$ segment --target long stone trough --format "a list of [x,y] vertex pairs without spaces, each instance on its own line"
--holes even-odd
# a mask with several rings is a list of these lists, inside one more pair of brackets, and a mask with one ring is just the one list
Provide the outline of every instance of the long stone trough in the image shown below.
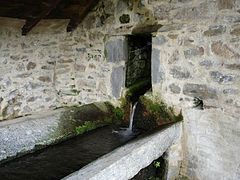
[[105,155],[76,172],[75,172],[64,178],[64,180],[124,180],[129,179],[133,177],[142,169],[148,166],[153,161],[161,156],[169,147],[173,145],[176,140],[179,139],[180,133],[181,123],[177,123],[163,130],[159,131],[144,138],[138,139],[123,146]]

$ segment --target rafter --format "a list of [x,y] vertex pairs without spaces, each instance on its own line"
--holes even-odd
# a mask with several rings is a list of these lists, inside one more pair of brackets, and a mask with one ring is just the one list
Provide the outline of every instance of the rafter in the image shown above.
[[43,2],[42,6],[46,6],[45,7],[35,18],[31,18],[27,19],[25,24],[22,28],[22,35],[26,35],[39,21],[48,15],[49,15],[49,13],[62,1],[60,0],[51,0],[53,1],[49,3]]
[[67,27],[67,32],[70,32],[77,28],[77,27],[83,20],[87,14],[99,1],[100,0],[88,0],[85,4],[85,6],[82,6],[84,5],[79,6],[78,12],[74,13],[72,17],[69,22],[68,26]]

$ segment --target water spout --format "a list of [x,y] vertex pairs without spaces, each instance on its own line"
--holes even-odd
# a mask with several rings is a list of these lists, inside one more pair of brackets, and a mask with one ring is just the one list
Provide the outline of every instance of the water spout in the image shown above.
[[137,105],[138,102],[136,102],[131,108],[130,118],[129,120],[129,124],[128,128],[120,128],[120,130],[118,131],[113,131],[113,133],[116,133],[122,136],[126,139],[132,138],[133,135],[134,137],[137,133],[133,131],[133,126],[134,116]]
[[133,123],[135,111],[136,107],[138,102],[136,102],[133,106],[131,112],[130,117],[128,130],[132,131],[133,129]]

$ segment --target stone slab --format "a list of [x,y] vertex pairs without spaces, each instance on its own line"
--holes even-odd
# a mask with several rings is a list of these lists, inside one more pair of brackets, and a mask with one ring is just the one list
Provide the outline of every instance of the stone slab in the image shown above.
[[64,178],[64,180],[79,180],[77,179],[92,180],[108,179],[115,180],[124,180],[129,179],[133,177],[143,168],[149,165],[154,160],[161,156],[175,141],[180,135],[180,131],[181,123],[177,123],[166,129],[160,131],[141,139],[138,139],[119,148],[104,156],[88,165],[84,167],[80,170]]
[[51,111],[47,111],[24,117],[16,119],[5,121],[0,122],[0,163],[7,160],[23,155],[31,151],[44,148],[48,145],[67,139],[76,135],[75,127],[82,125],[84,121],[91,121],[104,120],[104,117],[109,116],[110,107],[108,103],[97,103],[93,104],[90,104],[78,107],[68,107],[55,110]]

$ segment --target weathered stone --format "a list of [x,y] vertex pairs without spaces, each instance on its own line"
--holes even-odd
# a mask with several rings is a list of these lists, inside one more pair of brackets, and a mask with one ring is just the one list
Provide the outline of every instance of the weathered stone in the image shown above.
[[54,66],[49,65],[45,65],[41,67],[41,69],[46,70],[50,70],[54,69]]
[[204,60],[200,62],[199,65],[202,66],[203,66],[207,69],[211,68],[213,66],[213,62],[210,60]]
[[178,2],[185,3],[187,3],[192,1],[194,0],[178,0]]
[[[91,163],[78,171],[75,172],[64,178],[63,180],[89,179],[98,180],[124,180],[133,178],[141,169],[148,166],[152,162],[158,158],[162,156],[162,155],[171,145],[175,143],[176,139],[178,139],[180,135],[180,122],[165,129],[145,137],[144,138],[140,138],[135,141],[117,149],[116,151],[113,151]],[[142,155],[144,151],[145,156]]]
[[168,34],[167,36],[171,39],[177,39],[178,35],[179,34]]
[[231,35],[240,36],[240,27],[237,27],[233,29],[230,33]]
[[179,59],[179,51],[177,50],[175,50],[171,56],[170,56],[168,60],[168,64],[172,64],[177,62]]
[[212,12],[216,11],[216,2],[212,1],[204,1],[197,6],[191,7],[192,8],[186,7],[179,8],[179,9],[174,16],[174,18],[180,20],[185,21],[189,21],[200,20],[207,19],[211,17],[212,17]]
[[170,18],[169,15],[170,12],[173,7],[172,4],[168,3],[166,3],[156,6],[155,5],[153,9],[154,13],[154,17],[155,17],[159,20],[166,20]]
[[89,64],[89,68],[94,69],[96,69],[96,66],[93,64]]
[[183,86],[183,94],[189,96],[193,97],[197,97],[201,99],[215,99],[219,98],[217,96],[217,91],[215,89],[208,87],[206,86],[208,85],[200,84],[194,84],[188,83]]
[[[37,150],[51,144],[76,136],[76,132],[75,128],[83,124],[84,121],[104,121],[105,118],[109,118],[110,108],[109,103],[96,103],[90,104],[79,107],[73,107],[63,108],[52,111],[48,111],[40,112],[36,114],[4,122],[0,122],[0,161],[7,158],[16,156],[17,155],[29,153],[29,151]],[[31,112],[31,108],[26,105],[24,111]],[[1,152],[4,151],[4,153]]]
[[158,31],[161,32],[165,32],[177,30],[181,30],[183,26],[182,24],[167,24],[169,25],[165,25],[161,27]]
[[30,74],[32,73],[22,73],[24,74],[20,74],[15,77],[22,78],[26,78],[32,75]]
[[48,76],[41,76],[37,79],[43,82],[47,82],[47,83],[51,82],[51,78]]
[[204,48],[202,47],[198,47],[190,49],[189,49],[185,51],[184,52],[185,58],[189,59],[194,57],[197,56],[202,56],[204,53]]
[[33,102],[38,98],[36,97],[29,97],[31,98],[27,99],[27,102]]
[[165,77],[165,73],[163,69],[160,65],[160,50],[154,48],[153,50],[152,48],[152,57],[151,55],[152,61],[151,71],[152,75],[152,83],[160,83]]
[[76,86],[81,88],[81,87],[96,88],[96,81],[89,79],[80,79],[79,81],[78,79]]
[[221,84],[226,84],[233,83],[235,79],[235,76],[231,74],[224,75],[221,73],[217,71],[212,71],[211,70],[210,75],[213,81],[217,82]]
[[162,45],[166,43],[167,41],[165,37],[166,36],[161,35],[159,36],[153,37],[152,40],[152,44],[155,45]]
[[157,32],[160,27],[162,27],[162,26],[161,24],[145,25],[140,25],[142,24],[135,26],[132,31],[132,34],[149,34],[155,32]]
[[32,62],[29,62],[27,65],[27,70],[30,70],[35,68],[36,67],[36,63]]
[[25,65],[23,63],[19,63],[16,68],[17,71],[24,71],[25,69]]
[[108,62],[111,62],[116,63],[122,61],[126,61],[128,58],[128,48],[126,39],[114,39],[116,40],[111,40],[107,42],[106,43],[105,47],[106,53],[106,57]]
[[85,72],[86,68],[86,66],[84,65],[74,64],[75,71],[80,72]]
[[231,49],[225,44],[222,43],[224,42],[218,41],[213,43],[212,42],[211,48],[212,52],[217,55],[225,58],[239,58],[240,56],[240,54]]
[[12,55],[9,57],[13,60],[19,60],[20,59],[20,55]]
[[42,85],[38,83],[28,82],[30,83],[25,85],[26,90],[30,90],[35,89],[42,87]]
[[57,62],[60,63],[71,63],[75,61],[72,59],[61,59]]
[[121,13],[127,9],[129,5],[129,2],[127,1],[118,1],[117,4],[116,9],[117,13]]
[[119,98],[120,97],[121,89],[124,85],[124,80],[125,82],[124,77],[125,77],[124,68],[123,66],[119,66],[121,67],[113,68],[111,76],[111,80],[112,94],[115,98]]
[[130,22],[130,18],[129,14],[123,14],[123,15],[119,17],[119,21],[123,24],[129,23]]
[[240,70],[240,64],[225,64],[225,68],[232,70]]
[[215,22],[217,23],[221,23],[225,24],[226,22],[226,24],[233,23],[238,23],[240,20],[240,15],[238,14],[230,14],[222,13],[224,14],[220,14],[216,17]]
[[174,78],[179,79],[187,79],[191,77],[189,71],[186,71],[188,70],[182,68],[178,66],[176,66],[170,69],[170,73]]
[[170,84],[169,87],[171,92],[175,94],[179,94],[181,92],[181,88],[177,85],[173,83],[174,84]]
[[204,32],[204,35],[207,36],[213,36],[220,35],[226,32],[226,27],[222,25],[217,25],[219,26],[210,26],[208,30]]
[[234,5],[235,0],[218,0],[218,6],[219,10],[226,9],[232,9]]
[[225,94],[231,95],[235,95],[239,94],[239,90],[237,89],[233,89],[229,88],[231,89],[224,89],[223,92]]

